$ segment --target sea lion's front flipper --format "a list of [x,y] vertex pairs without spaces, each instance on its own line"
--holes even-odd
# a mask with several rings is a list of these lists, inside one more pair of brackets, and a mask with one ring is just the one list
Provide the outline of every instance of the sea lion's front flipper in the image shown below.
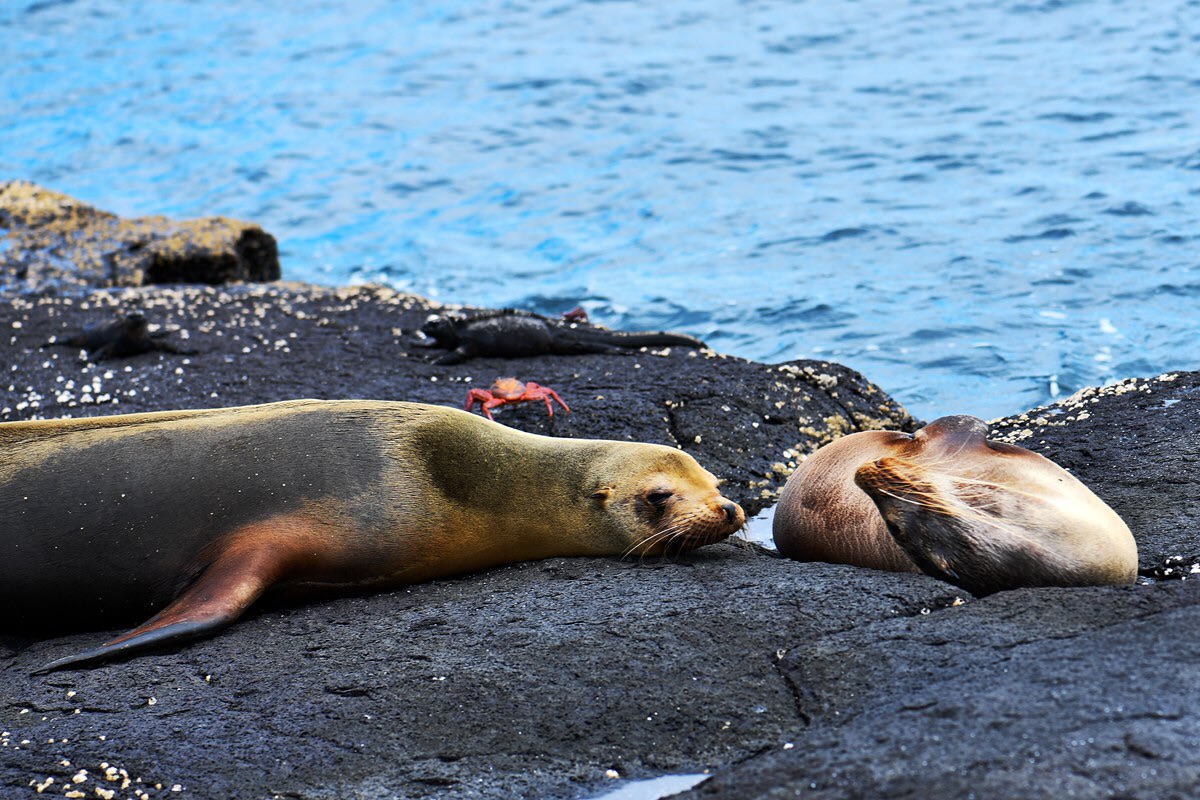
[[155,647],[201,637],[231,624],[259,597],[291,569],[304,536],[284,517],[248,526],[226,539],[218,556],[190,586],[168,606],[142,625],[96,648],[55,660],[34,671],[33,674],[41,674],[67,667],[97,662],[139,652]]
[[[898,458],[883,458],[858,467],[854,480],[875,502],[892,537],[923,572],[980,596],[1024,586],[1072,585],[1061,573],[1060,561],[1039,532],[1022,526],[1020,520],[1003,518],[1003,487],[957,474],[939,474],[921,463]],[[1034,497],[1025,497],[1024,503],[1035,503]]]

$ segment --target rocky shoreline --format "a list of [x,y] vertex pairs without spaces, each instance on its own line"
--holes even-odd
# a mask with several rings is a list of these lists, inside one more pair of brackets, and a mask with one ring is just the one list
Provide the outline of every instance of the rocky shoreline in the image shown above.
[[[0,635],[0,784],[20,796],[155,797],[347,797],[575,798],[591,796],[631,778],[711,769],[713,777],[682,796],[702,797],[1184,797],[1200,778],[1199,736],[1190,699],[1199,682],[1191,632],[1200,621],[1200,588],[1187,578],[1200,556],[1194,508],[1200,477],[1200,373],[1182,373],[1085,392],[1054,406],[995,422],[995,435],[1043,453],[1071,470],[1126,518],[1138,541],[1143,581],[1135,587],[1020,590],[977,599],[929,577],[787,561],[751,544],[726,543],[671,560],[552,559],[375,595],[297,606],[265,605],[213,640],[103,668],[29,677],[30,668],[104,638],[104,632],[67,632],[46,640]],[[0,186],[0,275],[10,276],[0,300],[0,327],[7,344],[0,383],[0,421],[243,404],[299,397],[366,397],[461,405],[468,389],[510,374],[556,388],[573,410],[550,418],[535,404],[501,410],[502,423],[550,435],[643,440],[682,447],[726,481],[726,493],[752,513],[768,505],[802,456],[837,436],[857,430],[917,425],[901,406],[859,374],[833,363],[806,361],[771,366],[689,348],[432,365],[417,330],[429,314],[446,308],[380,287],[326,288],[279,282],[151,285],[152,269],[72,279],[40,269],[46,252],[14,243],[14,207]],[[194,354],[154,352],[99,364],[54,340],[135,310]],[[228,264],[229,242],[213,258]]]
[[70,291],[102,286],[131,286],[185,282],[215,285],[239,280],[262,281],[280,278],[276,240],[257,225],[219,217],[179,222],[159,216],[126,219],[50,189],[23,181],[0,182],[0,290],[47,291]]

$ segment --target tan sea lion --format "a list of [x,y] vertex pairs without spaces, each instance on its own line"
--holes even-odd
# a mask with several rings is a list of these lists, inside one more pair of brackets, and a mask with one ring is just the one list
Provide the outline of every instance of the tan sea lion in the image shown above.
[[45,670],[89,662],[206,634],[231,623],[264,592],[275,587],[383,588],[549,556],[673,554],[718,541],[742,527],[743,511],[718,492],[716,479],[687,454],[669,447],[637,443],[553,438],[523,433],[458,410],[411,403],[303,400],[236,408],[0,424],[0,598],[9,626],[77,616],[83,608],[104,619],[158,611],[148,622],[100,647],[53,661]]
[[837,440],[818,450],[790,477],[780,497],[773,524],[774,540],[781,554],[799,560],[844,563],[892,571],[925,572],[979,595],[1023,586],[1131,584],[1137,576],[1137,548],[1131,532],[1117,514],[1073,476],[1052,461],[1023,448],[987,439],[988,425],[971,416],[952,416],[939,419],[913,434],[879,431],[856,433]]

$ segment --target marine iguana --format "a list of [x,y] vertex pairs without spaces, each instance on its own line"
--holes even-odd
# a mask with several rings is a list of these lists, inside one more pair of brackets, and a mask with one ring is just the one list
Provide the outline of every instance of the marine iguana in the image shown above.
[[108,323],[99,323],[86,327],[82,332],[46,343],[53,346],[72,346],[86,350],[89,358],[97,362],[110,358],[125,358],[156,350],[170,353],[186,355],[195,354],[195,350],[183,349],[162,340],[170,334],[164,331],[150,332],[146,318],[141,312],[133,312],[121,319]]
[[632,332],[612,331],[588,325],[553,319],[519,309],[500,310],[442,315],[432,315],[421,329],[422,333],[434,341],[430,346],[449,350],[433,362],[442,365],[456,364],[475,357],[516,358],[550,354],[565,355],[625,352],[629,348],[660,346],[707,347],[702,341],[686,335],[663,332]]

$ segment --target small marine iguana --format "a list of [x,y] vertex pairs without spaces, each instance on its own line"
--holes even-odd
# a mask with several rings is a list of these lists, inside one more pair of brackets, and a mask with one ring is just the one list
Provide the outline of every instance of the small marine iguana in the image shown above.
[[515,358],[551,354],[565,355],[625,352],[629,348],[660,346],[707,347],[702,341],[685,335],[665,332],[632,332],[612,331],[587,325],[552,319],[530,312],[517,309],[502,309],[494,311],[431,316],[420,331],[434,342],[428,346],[445,348],[449,351],[435,360],[435,364],[456,364],[475,357]]
[[182,349],[162,340],[170,334],[164,331],[150,332],[146,318],[141,312],[133,312],[121,319],[108,323],[100,323],[86,327],[82,332],[46,343],[53,346],[72,346],[86,350],[89,358],[97,362],[110,358],[125,358],[156,350],[182,355],[195,354],[195,350]]

